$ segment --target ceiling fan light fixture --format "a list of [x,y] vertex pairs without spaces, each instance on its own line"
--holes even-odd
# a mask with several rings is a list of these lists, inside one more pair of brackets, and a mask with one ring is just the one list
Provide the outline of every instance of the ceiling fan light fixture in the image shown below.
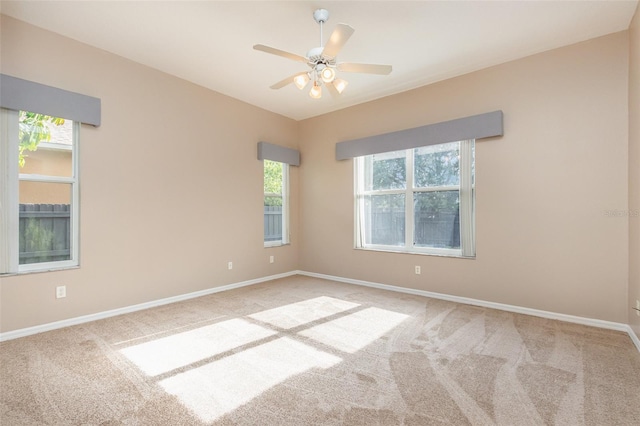
[[348,84],[348,82],[342,79],[338,78],[336,78],[332,83],[335,88],[339,94],[343,94],[342,93]]
[[301,75],[297,75],[294,79],[294,83],[297,87],[298,89],[302,90],[307,85],[310,80],[308,75],[307,74],[303,74]]
[[306,57],[271,47],[259,44],[254,45],[253,49],[306,64],[311,70],[291,75],[269,87],[273,89],[280,89],[293,83],[301,90],[308,86],[309,81],[313,82],[309,94],[311,98],[318,99],[322,97],[322,87],[324,83],[332,96],[342,94],[348,84],[348,82],[337,77],[337,71],[345,72],[387,75],[392,71],[391,65],[353,63],[337,62],[337,56],[354,31],[353,27],[339,22],[326,43],[323,47],[323,24],[330,18],[327,9],[319,9],[314,12],[314,20],[320,25],[320,46],[308,51]]
[[336,75],[335,71],[333,68],[329,67],[324,67],[326,68],[323,68],[320,74],[322,80],[326,83],[330,83],[335,80]]
[[322,95],[322,89],[320,85],[315,82],[314,82],[313,86],[310,91],[309,94],[310,97],[314,99],[320,99]]

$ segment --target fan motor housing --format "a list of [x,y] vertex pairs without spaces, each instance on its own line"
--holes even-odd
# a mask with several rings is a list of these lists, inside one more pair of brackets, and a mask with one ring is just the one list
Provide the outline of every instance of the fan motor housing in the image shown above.
[[335,59],[329,58],[322,55],[324,48],[322,47],[317,47],[310,50],[306,55],[309,60],[308,65],[313,66],[320,64],[323,64],[329,66],[335,66]]

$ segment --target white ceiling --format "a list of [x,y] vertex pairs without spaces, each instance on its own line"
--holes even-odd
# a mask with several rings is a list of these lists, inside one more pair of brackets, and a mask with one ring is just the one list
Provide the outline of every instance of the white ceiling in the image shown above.
[[[410,1],[199,1],[1,1],[2,13],[130,59],[246,102],[297,120],[308,118],[539,52],[627,29],[639,1]],[[304,56],[308,50],[319,45],[319,27],[311,17],[316,8],[327,8],[331,14],[324,30],[324,43],[337,23],[347,23],[356,30],[339,55],[338,61],[393,64],[393,72],[388,76],[341,73],[350,84],[339,98],[333,98],[325,91],[322,99],[316,101],[292,85],[273,91],[269,86],[294,73],[307,70],[306,65],[251,49],[254,44],[264,44]]]

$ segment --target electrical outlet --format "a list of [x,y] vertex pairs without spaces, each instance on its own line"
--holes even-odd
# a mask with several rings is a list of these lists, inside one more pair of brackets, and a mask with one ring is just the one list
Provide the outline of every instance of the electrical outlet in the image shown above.
[[56,298],[65,298],[66,296],[66,286],[62,285],[64,286],[57,286],[56,289]]
[[419,266],[415,266],[415,273],[416,275],[420,275],[421,273],[421,267]]
[[275,260],[273,255],[271,255],[269,259],[270,264],[271,263],[274,263]]
[[233,269],[233,262],[229,261],[228,264],[228,269],[231,270]]

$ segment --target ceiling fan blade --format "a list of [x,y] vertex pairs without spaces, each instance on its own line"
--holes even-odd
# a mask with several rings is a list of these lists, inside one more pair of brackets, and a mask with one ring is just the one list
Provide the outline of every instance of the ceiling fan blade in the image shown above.
[[257,50],[283,57],[289,59],[300,62],[307,63],[308,59],[305,57],[295,54],[278,49],[260,44],[253,45],[253,50]]
[[332,33],[322,52],[322,56],[333,58],[335,58],[344,45],[348,40],[355,30],[347,24],[338,24]]
[[302,75],[307,74],[307,72],[301,72],[290,76],[278,82],[271,86],[269,87],[272,89],[279,89],[284,87],[288,85],[289,84],[294,83],[294,79],[299,76]]
[[391,65],[368,64],[352,63],[341,63],[337,65],[338,70],[343,72],[364,73],[372,74],[387,75],[391,73],[392,69]]
[[336,99],[340,97],[340,94],[336,88],[333,84],[333,82],[326,84],[327,89],[332,97],[332,98]]

